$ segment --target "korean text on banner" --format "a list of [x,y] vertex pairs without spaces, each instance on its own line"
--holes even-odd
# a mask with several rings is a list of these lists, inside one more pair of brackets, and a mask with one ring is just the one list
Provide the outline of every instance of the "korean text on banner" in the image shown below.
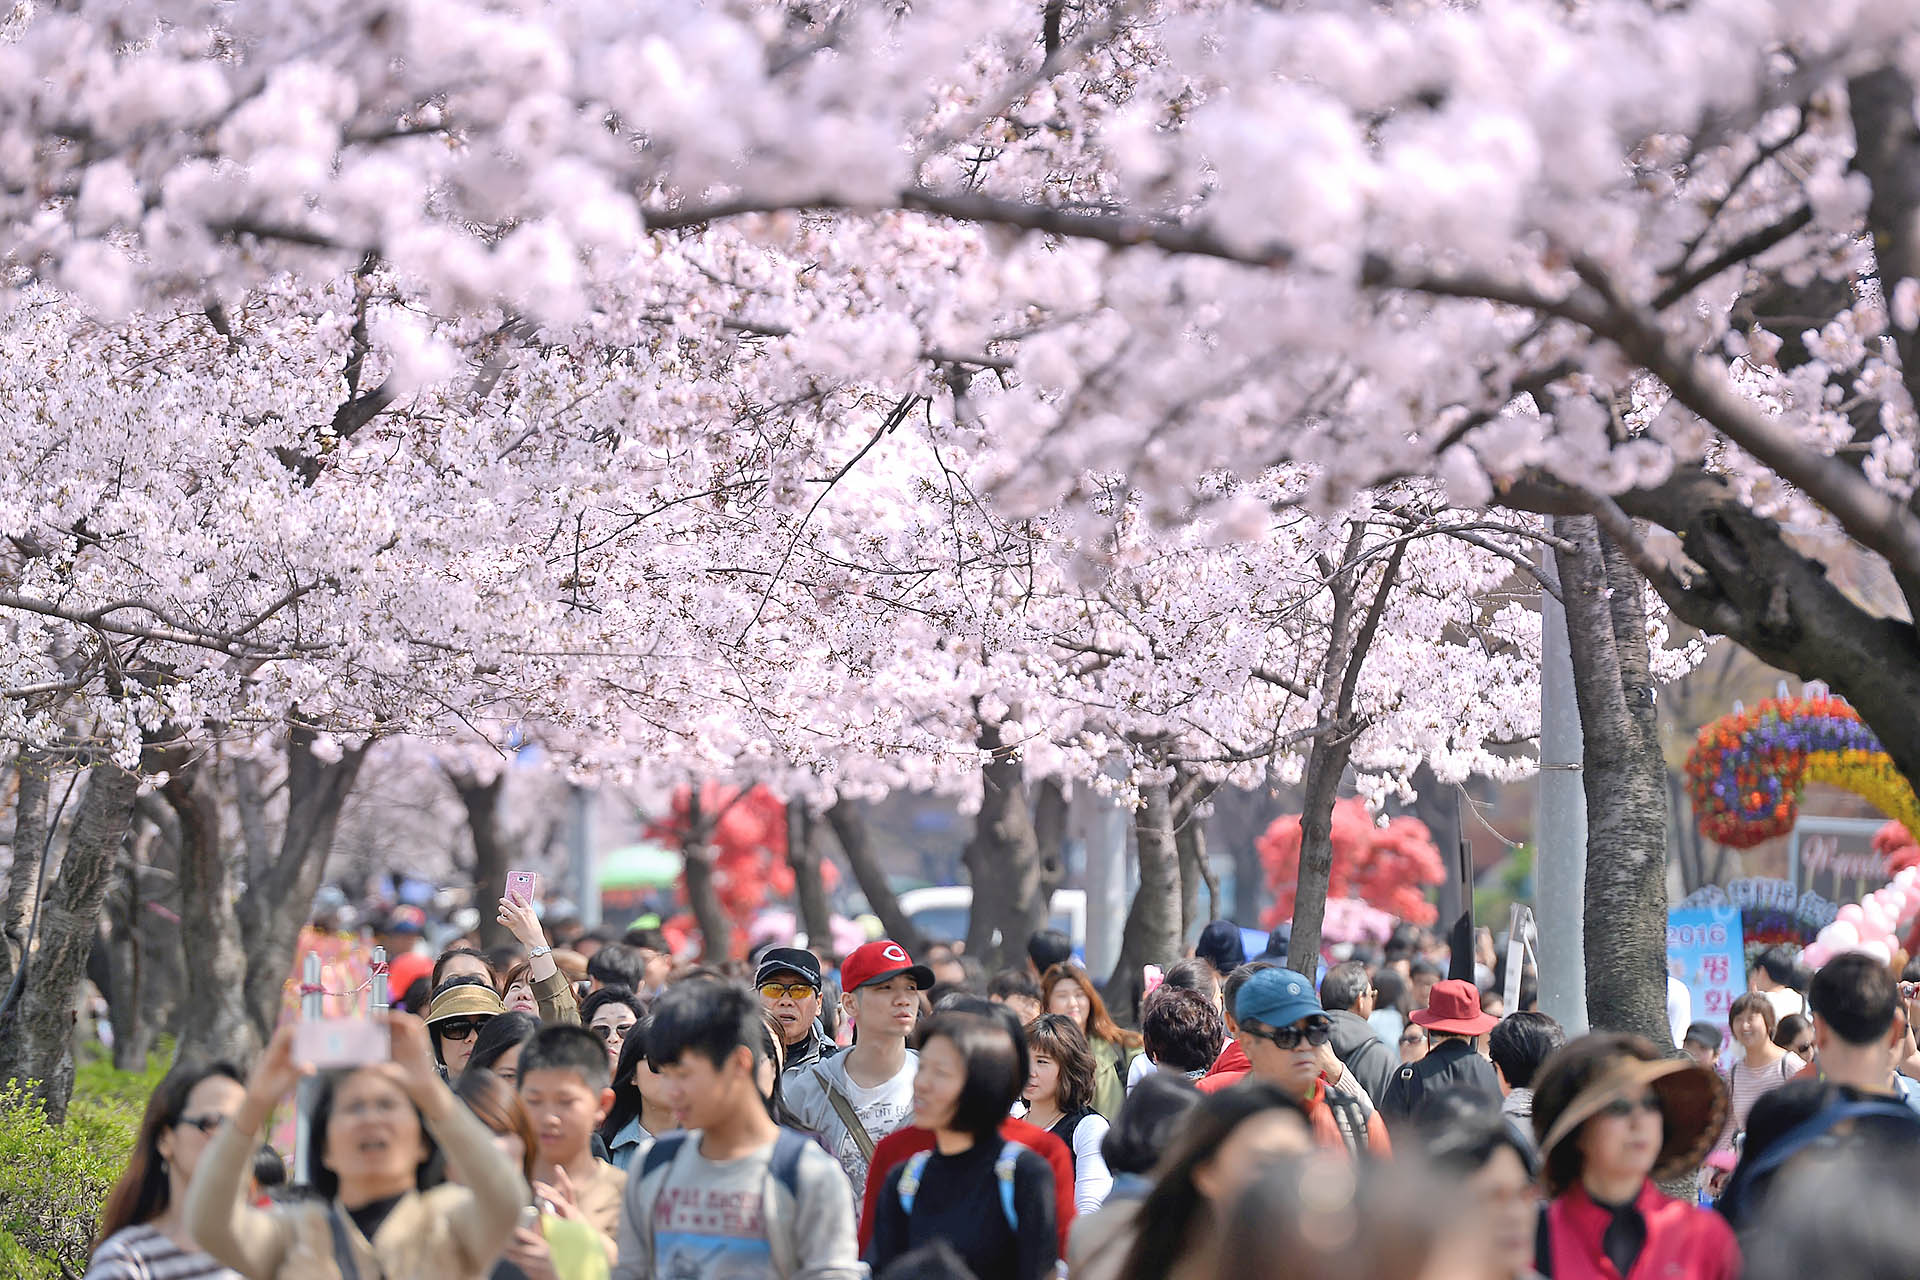
[[1741,911],[1731,906],[1702,906],[1674,910],[1669,913],[1667,953],[1669,974],[1678,977],[1690,990],[1695,1017],[1727,1029],[1730,1003],[1746,989]]

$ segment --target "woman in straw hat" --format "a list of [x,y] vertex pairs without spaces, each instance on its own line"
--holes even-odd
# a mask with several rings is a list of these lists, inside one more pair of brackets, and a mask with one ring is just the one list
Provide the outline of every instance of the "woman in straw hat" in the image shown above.
[[1741,1256],[1733,1232],[1718,1215],[1664,1196],[1652,1181],[1694,1174],[1722,1128],[1728,1104],[1725,1086],[1716,1073],[1688,1059],[1664,1059],[1650,1042],[1636,1035],[1596,1034],[1571,1042],[1546,1061],[1536,1079],[1533,1114],[1550,1202],[1541,1249],[1542,1270],[1556,1280],[1650,1280],[1654,1277],[1684,1276],[1691,1280],[1731,1280],[1741,1272]]

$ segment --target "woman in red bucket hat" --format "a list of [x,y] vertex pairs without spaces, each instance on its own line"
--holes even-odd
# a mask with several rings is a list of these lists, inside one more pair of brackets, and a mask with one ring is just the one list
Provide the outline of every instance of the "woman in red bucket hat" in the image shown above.
[[1411,1022],[1427,1030],[1432,1047],[1422,1059],[1400,1067],[1391,1078],[1378,1108],[1389,1123],[1411,1118],[1425,1097],[1441,1090],[1469,1089],[1484,1094],[1491,1105],[1498,1107],[1502,1094],[1491,1062],[1477,1050],[1476,1040],[1498,1023],[1498,1018],[1481,1010],[1478,989],[1466,979],[1437,982],[1430,992],[1427,1008],[1411,1013]]

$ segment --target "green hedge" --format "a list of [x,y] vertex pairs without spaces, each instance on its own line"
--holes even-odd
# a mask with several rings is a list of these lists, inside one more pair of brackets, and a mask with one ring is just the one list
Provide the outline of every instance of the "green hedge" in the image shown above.
[[0,1275],[21,1280],[75,1280],[84,1273],[100,1211],[131,1150],[148,1097],[164,1075],[172,1056],[170,1047],[152,1055],[145,1072],[117,1072],[103,1057],[81,1064],[65,1123],[52,1125],[38,1104],[13,1081],[0,1086]]

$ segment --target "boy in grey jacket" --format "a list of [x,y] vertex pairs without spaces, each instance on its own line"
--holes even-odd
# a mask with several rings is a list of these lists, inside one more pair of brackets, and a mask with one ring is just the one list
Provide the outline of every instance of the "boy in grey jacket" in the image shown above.
[[614,1280],[861,1280],[868,1273],[858,1257],[851,1186],[833,1158],[798,1133],[780,1128],[769,1116],[755,1079],[762,1025],[757,997],[729,983],[695,979],[671,987],[653,1004],[647,1058],[665,1081],[667,1098],[684,1130],[643,1145],[634,1156],[621,1217]]

